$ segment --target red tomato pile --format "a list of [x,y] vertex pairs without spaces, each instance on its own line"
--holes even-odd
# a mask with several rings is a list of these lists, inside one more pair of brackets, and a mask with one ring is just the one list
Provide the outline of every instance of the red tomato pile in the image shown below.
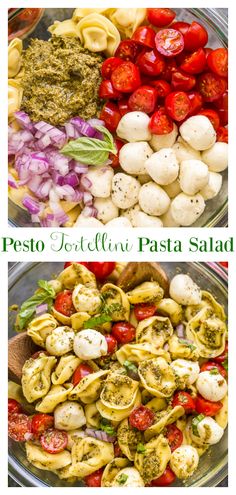
[[[184,22],[173,22],[176,14],[170,9],[147,9],[147,20],[151,25],[138,26],[130,39],[121,40],[114,56],[104,61],[101,72],[103,79],[100,87],[99,96],[106,101],[101,113],[101,119],[105,121],[107,128],[114,133],[122,116],[131,111],[141,111],[151,115],[151,120],[149,126],[152,134],[166,134],[172,131],[174,122],[180,124],[187,118],[193,115],[199,114],[207,116],[211,121],[216,131],[218,141],[228,142],[228,132],[226,126],[228,122],[228,101],[227,86],[228,64],[228,52],[226,48],[213,49],[206,47],[208,40],[208,34],[204,26],[194,20],[191,24]],[[114,166],[118,166],[117,157]],[[123,145],[119,142],[118,149]]]

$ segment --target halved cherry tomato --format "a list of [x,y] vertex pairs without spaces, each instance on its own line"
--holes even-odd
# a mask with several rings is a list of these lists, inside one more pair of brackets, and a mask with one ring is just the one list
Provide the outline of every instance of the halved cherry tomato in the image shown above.
[[18,413],[14,413],[9,415],[8,422],[8,436],[15,441],[21,442],[26,441],[28,436],[31,432],[31,420],[26,414]]
[[116,263],[117,262],[89,262],[89,268],[92,273],[94,273],[95,277],[99,280],[103,280],[107,278],[113,271],[115,269]]
[[70,317],[73,313],[77,312],[76,311],[73,304],[72,297],[72,291],[70,290],[65,290],[59,293],[58,293],[54,302],[54,306],[55,310],[64,315]]
[[164,98],[171,92],[171,88],[170,84],[166,81],[162,79],[158,80],[153,80],[155,81],[150,80],[150,85],[154,86],[157,89],[158,97],[163,98]]
[[227,77],[228,75],[228,50],[225,48],[219,48],[212,51],[209,54],[207,58],[207,63],[209,67],[213,72],[222,77]]
[[223,95],[217,100],[214,103],[217,108],[219,114],[221,125],[224,126],[228,124],[228,91],[225,91]]
[[215,368],[216,368],[221,375],[225,378],[227,378],[227,372],[225,368],[219,363],[215,361],[209,361],[207,362],[202,364],[201,368],[200,369],[201,372],[205,371],[209,371]]
[[198,414],[203,414],[206,416],[215,416],[223,406],[222,402],[218,401],[216,402],[212,402],[203,398],[202,396],[198,395],[197,396],[195,400],[196,410]]
[[108,334],[106,334],[105,337],[107,343],[108,349],[107,354],[113,354],[117,349],[117,342],[116,338],[112,335]]
[[101,487],[101,481],[104,469],[102,468],[98,470],[89,475],[87,475],[84,479],[85,482],[88,487]]
[[212,102],[219,99],[224,93],[225,92],[227,88],[227,84],[225,79],[211,72],[208,72],[201,74],[198,79],[198,89],[202,96],[206,102]]
[[136,428],[141,431],[144,431],[152,425],[154,421],[155,417],[155,416],[154,412],[150,409],[142,405],[141,405],[137,407],[130,413],[129,420],[130,425],[134,428]]
[[134,313],[137,320],[140,321],[141,321],[147,318],[151,317],[155,314],[157,309],[155,305],[147,304],[148,303],[143,303],[141,304],[135,305],[134,309]]
[[144,112],[148,114],[153,112],[156,105],[157,99],[157,91],[154,87],[150,86],[141,86],[129,97],[128,104],[131,111],[140,111]]
[[182,21],[176,21],[178,22],[174,22],[171,27],[174,29],[175,29],[179,31],[184,35],[187,31],[190,26],[190,24],[186,22]]
[[176,477],[175,475],[169,466],[167,466],[164,472],[160,477],[153,480],[151,482],[150,486],[158,487],[163,486],[168,486],[174,482]]
[[135,91],[141,84],[140,74],[139,69],[135,64],[130,61],[126,61],[128,62],[124,62],[114,70],[111,76],[111,80],[113,85],[115,89],[121,92],[128,93]]
[[87,268],[88,268],[88,264],[90,263],[87,262],[66,262],[64,265],[64,269],[65,269],[70,266],[74,263],[80,264],[86,267]]
[[120,322],[115,323],[112,328],[112,334],[120,344],[125,344],[130,342],[135,339],[136,330],[134,326],[128,322],[124,321],[120,321]]
[[181,63],[180,68],[184,71],[190,74],[196,74],[201,72],[204,70],[206,63],[206,56],[205,52],[203,48],[199,48],[198,50],[184,56],[183,60]]
[[156,35],[155,39],[156,47],[159,53],[160,53],[166,57],[172,57],[177,55],[183,51],[184,47],[184,40],[183,36],[181,32],[174,29],[161,29]]
[[118,105],[119,111],[121,115],[122,116],[131,111],[130,110],[128,103],[128,99],[127,98],[123,98],[118,101]]
[[137,58],[137,64],[140,69],[141,73],[153,77],[153,76],[157,76],[162,73],[165,67],[165,63],[163,58],[159,53],[154,50],[150,50],[152,51],[145,51],[141,52],[139,56]]
[[163,134],[169,134],[173,129],[173,122],[169,116],[168,116],[164,107],[160,107],[151,117],[151,119],[149,123],[149,128],[152,134],[162,135]]
[[75,387],[85,376],[86,376],[92,373],[93,373],[93,369],[87,364],[85,363],[81,363],[77,368],[74,373],[72,377],[72,382]]
[[185,50],[190,51],[194,51],[205,46],[207,44],[208,40],[208,34],[206,30],[202,25],[197,22],[193,21],[184,34],[184,44]]
[[217,141],[219,142],[223,142],[228,143],[228,129],[222,126],[220,126],[217,130]]
[[228,269],[228,262],[219,262],[222,266]]
[[228,342],[226,342],[225,348],[222,354],[214,358],[214,361],[216,361],[220,363],[222,363],[228,359]]
[[150,48],[154,48],[155,46],[155,36],[156,34],[154,30],[149,26],[139,26],[135,31],[132,36],[132,40],[143,46],[145,46]]
[[68,442],[68,436],[66,432],[62,430],[58,430],[52,428],[47,430],[41,435],[40,440],[41,445],[43,449],[44,450],[49,453],[54,454],[62,452],[66,447]]
[[117,57],[127,61],[131,61],[134,62],[140,51],[140,46],[136,41],[129,39],[121,41],[115,53],[115,57]]
[[171,84],[173,89],[183,91],[187,91],[192,90],[196,83],[196,78],[192,75],[184,73],[183,71],[177,70],[172,74]]
[[175,449],[176,449],[182,444],[183,440],[183,434],[181,430],[173,423],[174,424],[167,425],[166,428],[166,436],[172,453]]
[[124,61],[120,58],[116,57],[108,57],[103,63],[101,69],[101,74],[104,80],[105,79],[110,79],[112,72]]
[[174,395],[172,401],[172,405],[173,407],[178,406],[182,406],[185,410],[186,414],[191,414],[194,410],[195,412],[195,402],[191,395],[187,392],[183,391],[176,391]]
[[110,132],[115,132],[121,118],[121,115],[118,108],[116,104],[112,102],[107,102],[103,107],[100,115],[100,119],[104,121],[106,126]]
[[191,106],[190,111],[188,115],[189,116],[195,115],[199,110],[201,110],[203,103],[203,99],[200,93],[196,91],[193,91],[188,93],[188,97],[190,101]]
[[112,160],[112,163],[110,164],[112,168],[116,168],[119,167],[119,153],[121,148],[123,147],[124,143],[124,142],[117,138],[115,140],[115,145],[117,149],[117,154],[114,154],[110,153],[109,155],[109,159]]
[[31,426],[32,433],[33,433],[35,437],[39,437],[42,434],[48,429],[53,427],[54,425],[54,417],[44,413],[39,413],[41,414],[35,414],[32,419]]
[[213,51],[213,49],[209,47],[204,47],[205,53],[206,54],[206,58],[207,58],[209,54]]
[[198,111],[198,115],[203,115],[207,117],[211,122],[215,130],[216,130],[219,128],[220,124],[220,120],[219,115],[216,111],[212,109],[206,109],[208,108],[204,109],[199,112]]
[[14,399],[8,399],[8,415],[15,413],[19,413],[18,414],[22,412],[22,407],[20,403]]
[[172,10],[168,8],[148,8],[147,11],[147,18],[150,23],[157,27],[164,27],[169,25],[174,19],[176,15],[176,13]]
[[99,97],[102,99],[117,99],[121,98],[121,93],[114,88],[111,81],[109,80],[103,80],[100,85],[99,90]]
[[167,81],[171,81],[172,75],[175,71],[177,68],[177,64],[175,58],[170,58],[165,60],[165,66],[164,70],[162,74],[162,78],[166,80]]
[[172,119],[178,121],[182,121],[188,115],[191,108],[191,106],[190,101],[186,93],[182,91],[174,91],[176,92],[172,92],[168,95],[167,96],[165,100],[165,107],[168,114]]

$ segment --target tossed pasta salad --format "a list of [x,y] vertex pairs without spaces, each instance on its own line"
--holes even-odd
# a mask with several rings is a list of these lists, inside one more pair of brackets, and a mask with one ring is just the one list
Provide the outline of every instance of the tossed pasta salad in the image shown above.
[[24,442],[27,459],[36,468],[53,472],[71,484],[81,481],[88,487],[146,487],[172,485],[176,478],[185,481],[198,469],[199,459],[210,447],[220,441],[227,425],[227,329],[224,309],[210,292],[201,289],[187,274],[179,273],[170,281],[158,263],[143,263],[80,262],[66,263],[64,269],[54,280],[38,282],[39,288],[19,309],[16,321],[16,330],[25,332],[26,337],[34,343],[36,350],[23,364],[21,384],[9,381],[9,437],[15,441]]

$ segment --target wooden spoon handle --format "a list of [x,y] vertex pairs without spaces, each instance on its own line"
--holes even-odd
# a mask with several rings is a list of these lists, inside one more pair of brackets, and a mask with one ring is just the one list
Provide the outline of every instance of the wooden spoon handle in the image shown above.
[[8,364],[9,378],[17,383],[21,382],[22,373],[22,369],[24,364],[26,360],[30,358],[34,352],[35,352],[39,349],[38,347],[27,334],[27,332],[23,332],[11,338],[8,342]]
[[118,278],[117,285],[121,288],[126,292],[133,289],[138,285],[146,281],[157,281],[164,291],[165,296],[167,297],[169,293],[169,280],[165,272],[161,267],[159,263],[153,262],[129,262],[126,266]]

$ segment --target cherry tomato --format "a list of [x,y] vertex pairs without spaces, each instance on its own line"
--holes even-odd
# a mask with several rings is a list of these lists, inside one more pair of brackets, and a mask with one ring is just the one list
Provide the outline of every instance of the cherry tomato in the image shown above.
[[99,280],[103,280],[105,279],[112,273],[116,266],[116,263],[114,262],[90,262],[89,264],[89,268],[92,273],[94,273],[95,277]]
[[225,348],[222,354],[217,357],[214,358],[214,361],[216,361],[220,363],[222,363],[226,360],[228,359],[228,342],[226,342]]
[[165,68],[162,74],[162,78],[170,82],[173,74],[177,68],[177,64],[175,59],[174,58],[170,58],[165,60]]
[[191,108],[190,100],[189,99],[186,93],[181,91],[170,92],[167,96],[165,100],[165,107],[168,114],[172,119],[178,121],[182,121],[188,115]]
[[22,412],[22,407],[20,403],[14,399],[8,399],[8,415],[15,413],[19,413],[18,414]]
[[179,31],[184,35],[187,31],[190,26],[190,24],[186,22],[180,21],[176,21],[178,22],[174,22],[171,27],[174,29]]
[[109,155],[109,159],[112,160],[111,167],[115,168],[119,167],[119,153],[121,148],[123,147],[124,143],[124,142],[117,138],[115,139],[115,143],[117,150],[117,154],[114,154],[110,153]]
[[141,86],[129,97],[128,104],[131,111],[139,111],[144,112],[148,114],[153,112],[156,105],[157,99],[157,91],[154,87],[150,86]]
[[130,110],[128,103],[128,99],[127,98],[123,98],[118,101],[118,105],[119,111],[121,115],[122,116],[131,111]]
[[111,75],[115,68],[116,68],[121,64],[123,60],[121,58],[115,57],[110,57],[104,61],[101,68],[101,74],[104,80],[105,79],[110,79],[111,77]]
[[225,48],[219,48],[210,52],[207,58],[207,63],[209,67],[213,72],[222,77],[227,77],[228,75],[228,50]]
[[150,50],[152,51],[144,51],[139,55],[137,59],[137,63],[140,69],[141,73],[142,73],[149,76],[157,76],[162,73],[165,67],[165,63],[163,58],[159,53],[154,50]]
[[157,309],[155,305],[148,304],[144,303],[138,305],[135,305],[134,309],[134,312],[135,316],[138,321],[141,321],[147,318],[151,317],[156,313],[156,309]]
[[227,269],[228,269],[228,262],[219,262],[221,265]]
[[173,71],[171,82],[172,88],[176,90],[184,91],[188,91],[192,89],[195,86],[196,82],[196,78],[192,75],[184,73],[183,71],[178,70],[174,72]]
[[219,115],[215,110],[211,109],[204,109],[199,112],[198,111],[198,115],[203,115],[207,117],[211,122],[215,130],[216,130],[219,128],[220,124],[220,120]]
[[41,414],[35,414],[32,419],[31,426],[32,433],[33,433],[35,437],[39,437],[42,434],[48,429],[53,427],[54,425],[54,417],[44,413],[39,413]]
[[152,134],[162,135],[163,134],[169,134],[173,129],[173,122],[169,116],[168,116],[164,107],[162,107],[159,109],[153,114],[149,123],[149,128]]
[[139,405],[141,406],[134,408],[129,417],[129,422],[131,426],[131,427],[136,428],[141,431],[143,431],[150,427],[153,423],[155,418],[155,416],[154,412],[150,409],[142,405]]
[[76,311],[73,304],[72,297],[72,291],[70,290],[65,290],[59,293],[58,293],[54,302],[54,306],[55,310],[64,315],[70,317],[73,313],[77,312]]
[[101,481],[103,473],[104,468],[102,468],[98,470],[89,475],[87,475],[84,479],[85,482],[88,487],[101,487]]
[[124,60],[133,62],[137,59],[136,58],[140,51],[140,46],[137,42],[133,40],[128,39],[126,40],[121,41],[115,53],[115,57],[119,57]]
[[175,475],[169,466],[167,466],[164,472],[160,477],[153,480],[151,482],[150,486],[158,487],[163,486],[168,486],[174,482],[176,477]]
[[111,80],[113,85],[116,90],[126,93],[132,92],[136,90],[141,84],[140,74],[139,69],[135,64],[130,61],[126,61],[128,62],[124,62],[114,70],[111,76]]
[[93,369],[87,364],[85,363],[81,363],[77,368],[74,373],[72,377],[72,382],[75,387],[85,376],[86,376],[92,373],[93,373]]
[[9,415],[8,422],[8,436],[15,441],[22,442],[27,440],[27,436],[31,433],[31,421],[29,417],[25,414],[19,413],[14,413]]
[[182,444],[183,440],[183,434],[181,430],[173,423],[174,424],[167,425],[166,428],[166,436],[172,453],[175,449],[176,449]]
[[206,58],[207,58],[209,54],[213,51],[213,49],[209,47],[205,47],[204,50],[205,50]]
[[68,442],[68,436],[66,432],[64,431],[51,428],[47,430],[41,435],[40,440],[41,445],[43,449],[44,450],[49,453],[54,454],[62,452],[66,447]]
[[132,36],[132,40],[143,46],[145,46],[150,48],[154,48],[155,46],[155,36],[156,34],[154,30],[149,26],[139,26],[135,31]]
[[215,416],[219,411],[222,407],[223,405],[220,401],[216,402],[212,402],[205,399],[202,396],[198,395],[197,396],[195,400],[196,410],[198,414],[203,414],[206,416]]
[[103,99],[118,99],[121,97],[121,93],[114,88],[111,81],[109,80],[103,80],[100,85],[99,90],[99,97]]
[[147,11],[147,18],[150,23],[157,27],[164,27],[169,25],[174,19],[176,15],[176,13],[172,10],[168,8],[148,8]]
[[112,102],[107,102],[103,107],[100,115],[100,119],[104,121],[106,126],[110,132],[115,132],[121,118],[121,115],[118,108],[116,104]]
[[155,41],[158,52],[167,57],[172,57],[177,55],[183,51],[184,47],[184,40],[183,36],[181,32],[174,29],[162,29],[156,34]]
[[134,326],[128,322],[124,321],[120,321],[120,322],[115,323],[112,328],[112,334],[120,344],[125,344],[130,342],[135,339],[136,330]]
[[176,391],[173,397],[172,404],[173,407],[178,406],[182,406],[185,410],[186,414],[191,414],[194,410],[195,412],[195,402],[191,395],[187,392],[183,391]]
[[217,108],[219,114],[221,125],[224,126],[228,124],[228,91],[225,91],[223,95],[217,100],[214,103]]
[[160,79],[161,80],[157,80],[151,81],[150,79],[150,84],[156,88],[157,90],[158,97],[163,98],[165,98],[171,91],[171,87],[169,83],[167,81]]
[[108,349],[107,354],[113,354],[117,349],[117,341],[113,335],[108,334],[104,336],[106,337],[105,338],[107,343]]
[[64,265],[64,269],[65,269],[70,266],[74,263],[80,264],[86,267],[87,269],[88,267],[88,262],[66,262]]
[[201,110],[203,103],[203,99],[200,93],[196,91],[193,91],[188,93],[188,97],[190,101],[191,108],[190,109],[189,116],[195,115],[199,110]]
[[224,93],[225,92],[227,88],[227,84],[225,79],[211,72],[207,72],[202,74],[201,74],[198,79],[198,89],[201,94],[203,98],[206,102],[212,102],[219,99]]
[[208,34],[206,30],[202,25],[197,22],[193,21],[184,34],[184,44],[185,50],[190,51],[194,51],[205,46],[207,44],[208,40]]
[[203,48],[199,48],[198,50],[184,56],[183,60],[181,63],[180,68],[184,71],[190,74],[196,74],[201,72],[204,70],[206,63],[206,56],[205,52]]
[[200,369],[201,372],[205,371],[209,371],[215,368],[217,368],[218,372],[225,378],[227,378],[227,372],[226,370],[220,363],[212,361],[209,361],[203,364],[202,365]]
[[228,129],[222,126],[220,126],[217,130],[217,141],[219,142],[223,142],[228,143]]

